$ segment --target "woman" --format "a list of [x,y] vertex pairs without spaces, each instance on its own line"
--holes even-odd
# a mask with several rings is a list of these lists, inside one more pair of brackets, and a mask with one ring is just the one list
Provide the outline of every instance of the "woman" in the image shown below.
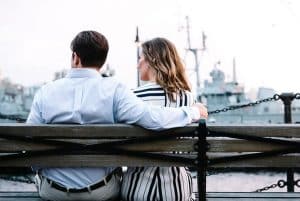
[[[142,44],[142,54],[138,66],[141,80],[150,82],[134,90],[134,93],[143,100],[150,104],[168,107],[190,106],[195,102],[186,76],[184,66],[174,45],[166,39],[162,38],[155,38]],[[134,168],[129,168],[123,179],[121,192],[122,200],[125,201],[147,201],[151,200],[160,201],[185,201],[192,200],[192,181],[191,176],[185,167],[138,167]]]

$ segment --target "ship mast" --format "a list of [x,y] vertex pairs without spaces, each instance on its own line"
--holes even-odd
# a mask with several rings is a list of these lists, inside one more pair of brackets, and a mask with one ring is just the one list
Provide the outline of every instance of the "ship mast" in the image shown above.
[[233,61],[233,83],[237,83],[237,79],[236,70],[236,61],[234,56]]
[[[137,49],[137,65],[138,65],[140,57],[140,47],[141,43],[140,45],[139,33],[138,26],[136,28],[136,33],[135,42]],[[140,82],[140,74],[138,68],[137,69],[137,87],[139,87],[141,83]]]
[[204,51],[206,48],[206,43],[205,45],[206,37],[206,36],[203,31],[202,34],[202,49],[196,48],[192,48],[191,46],[190,35],[190,31],[189,18],[190,17],[186,16],[186,22],[187,40],[187,47],[186,51],[189,51],[193,53],[195,61],[195,66],[194,70],[196,73],[196,91],[198,97],[197,98],[199,101],[201,98],[201,96],[198,96],[200,93],[200,81],[199,68],[198,51]]

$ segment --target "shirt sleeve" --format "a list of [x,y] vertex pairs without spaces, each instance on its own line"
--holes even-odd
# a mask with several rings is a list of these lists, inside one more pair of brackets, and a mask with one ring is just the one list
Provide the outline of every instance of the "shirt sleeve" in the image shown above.
[[42,120],[41,103],[41,90],[38,90],[34,97],[31,108],[29,115],[26,121],[27,124],[40,124],[44,123],[43,118]]
[[172,128],[177,127],[181,127],[185,126],[195,120],[199,119],[200,114],[197,108],[191,107],[185,107],[175,108],[156,106],[151,106],[145,103],[140,99],[136,97],[134,93],[121,84],[120,83],[116,90],[114,97],[114,110],[115,118],[116,122],[121,123],[136,124],[148,129],[156,130],[160,130]]

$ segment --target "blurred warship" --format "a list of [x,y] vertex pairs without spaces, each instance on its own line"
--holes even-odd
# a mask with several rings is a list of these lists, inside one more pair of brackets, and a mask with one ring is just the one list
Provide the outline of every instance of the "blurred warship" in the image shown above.
[[[34,96],[36,92],[43,84],[37,85],[35,86],[25,87],[19,84],[14,83],[7,78],[3,78],[5,79],[0,79],[0,123],[11,122],[24,122],[28,115],[30,111],[31,106]],[[109,77],[114,75],[115,71],[107,64],[105,68],[101,72],[102,77]],[[67,74],[67,70],[62,70],[54,73],[54,80],[62,78]]]
[[[276,94],[275,90],[271,88],[260,87],[257,92],[251,99],[245,94],[244,86],[237,82],[235,57],[233,60],[233,73],[231,81],[226,81],[224,72],[221,69],[220,61],[216,62],[213,69],[210,73],[211,81],[207,80],[204,81],[204,86],[200,85],[200,62],[198,58],[198,53],[207,51],[206,41],[207,37],[203,31],[202,34],[202,41],[201,48],[194,48],[191,46],[190,31],[189,17],[186,15],[186,23],[185,27],[187,39],[187,43],[186,54],[191,53],[194,57],[194,68],[187,68],[187,70],[192,71],[196,78],[194,86],[197,100],[205,103],[209,111],[221,110],[224,108],[232,106],[239,106],[250,103],[250,102],[264,99],[272,97]],[[209,115],[208,122],[213,123],[215,122],[220,123],[284,123],[283,115],[284,109],[283,103],[280,101],[273,101],[257,104],[253,107],[247,107],[235,110],[229,110],[227,111]],[[295,100],[292,104],[292,120],[297,123],[300,122],[300,100]]]
[[39,87],[38,86],[28,87],[24,87],[21,85],[12,83],[9,79],[3,79],[1,80],[0,81],[0,122],[15,122],[17,121],[12,119],[15,118],[26,119],[30,110],[30,109],[34,94]]
[[[211,81],[205,80],[204,83],[204,87],[198,91],[198,99],[207,105],[208,110],[211,111],[220,110],[227,107],[234,106],[244,105],[257,100],[260,100],[272,97],[276,92],[275,90],[270,88],[260,87],[254,97],[255,100],[248,98],[247,94],[245,93],[244,86],[237,82],[235,70],[235,65],[233,65],[233,80],[225,82],[225,76],[224,72],[219,69],[216,65],[210,73]],[[227,111],[209,115],[208,122],[213,123],[217,122],[218,123],[284,123],[283,115],[284,111],[283,104],[280,100],[277,101],[272,101],[258,104],[252,107],[247,107],[235,110],[229,110]],[[293,121],[297,123],[300,122],[300,101],[296,100],[292,102],[292,111]]]

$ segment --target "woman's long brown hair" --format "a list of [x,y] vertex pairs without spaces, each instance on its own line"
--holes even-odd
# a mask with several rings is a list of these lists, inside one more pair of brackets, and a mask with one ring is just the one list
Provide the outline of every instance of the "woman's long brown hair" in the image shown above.
[[185,72],[185,68],[179,55],[176,49],[175,45],[168,40],[164,38],[154,38],[154,39],[147,41],[142,44],[142,52],[146,61],[153,70],[155,77],[156,81],[166,92],[170,100],[175,101],[175,95],[182,90],[192,91],[190,86]]

